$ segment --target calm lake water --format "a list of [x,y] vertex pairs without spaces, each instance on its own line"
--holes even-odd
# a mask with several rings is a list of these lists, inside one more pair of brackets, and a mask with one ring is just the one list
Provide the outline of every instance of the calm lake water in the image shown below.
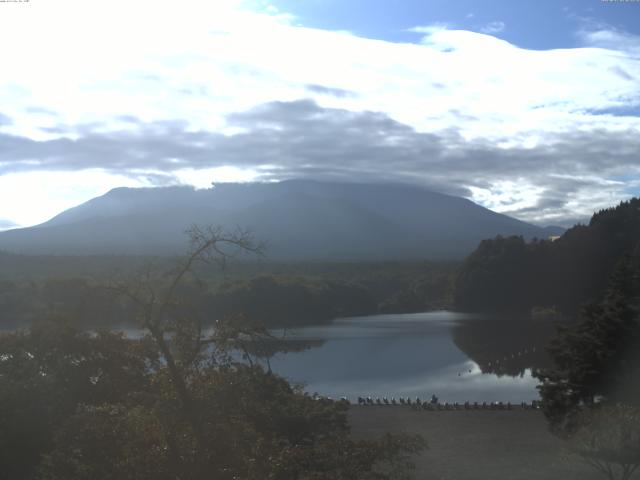
[[[538,399],[537,380],[531,376],[532,367],[551,366],[544,352],[546,344],[555,331],[554,320],[501,318],[445,311],[423,313],[376,315],[336,319],[331,324],[271,332],[278,336],[283,335],[297,351],[277,354],[270,360],[271,369],[294,383],[302,384],[307,392],[335,398],[346,396],[353,402],[358,396],[430,398],[433,393],[443,402],[484,402],[499,401],[516,403]],[[134,328],[123,328],[129,338],[139,338],[144,332]]]
[[[286,337],[294,341],[309,341],[315,346],[299,352],[277,354],[271,361],[272,370],[293,382],[304,383],[306,391],[336,398],[346,395],[352,402],[359,396],[429,398],[434,393],[442,401],[489,401],[517,402],[537,399],[536,381],[527,365],[527,355],[536,350],[531,335],[523,328],[510,326],[511,330],[522,333],[518,339],[499,326],[507,323],[486,322],[482,318],[454,312],[441,311],[428,313],[379,315],[337,319],[330,325],[308,327],[286,331]],[[515,376],[485,372],[498,362],[507,363],[518,358],[522,367]],[[466,350],[477,353],[475,360],[456,345],[472,346]],[[491,346],[494,340],[499,347]]]

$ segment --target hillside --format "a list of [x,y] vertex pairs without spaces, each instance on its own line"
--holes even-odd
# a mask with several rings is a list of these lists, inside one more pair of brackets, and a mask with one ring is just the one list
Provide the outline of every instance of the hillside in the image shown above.
[[573,313],[584,303],[598,299],[607,284],[608,278],[619,261],[624,261],[624,256],[640,252],[640,198],[634,198],[617,206],[595,213],[587,225],[576,225],[555,241],[538,241],[528,242],[520,237],[499,237],[483,241],[479,246],[463,263],[455,286],[455,301],[457,308],[470,311],[517,311],[528,312],[534,307],[554,307],[562,312]]
[[184,231],[193,224],[214,224],[232,228],[239,226],[250,229],[258,239],[267,243],[270,259],[313,260],[461,259],[474,249],[482,239],[500,234],[545,238],[556,231],[544,229],[491,211],[468,200],[429,191],[416,187],[399,185],[336,183],[297,180],[276,183],[219,184],[209,189],[198,190],[188,187],[149,188],[145,189],[118,188],[62,213],[39,226],[0,233],[0,249],[16,253],[39,254],[175,254],[184,251],[187,245]]

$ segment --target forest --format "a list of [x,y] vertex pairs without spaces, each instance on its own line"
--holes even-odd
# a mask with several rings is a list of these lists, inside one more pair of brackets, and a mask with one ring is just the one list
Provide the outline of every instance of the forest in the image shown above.
[[610,275],[624,255],[636,255],[640,250],[640,198],[634,198],[615,207],[602,210],[594,214],[587,225],[575,225],[557,239],[535,239],[528,243],[521,237],[498,237],[482,241],[478,247],[462,264],[456,278],[454,290],[454,303],[457,309],[468,311],[517,312],[530,312],[535,308],[551,309],[569,315],[575,315],[585,303],[598,299],[604,292]]
[[[269,327],[287,327],[328,322],[337,317],[363,315],[386,312],[414,312],[451,307],[456,264],[450,263],[405,263],[398,262],[376,263],[299,263],[236,262],[222,272],[211,265],[197,265],[198,282],[184,282],[182,293],[208,324],[233,312]],[[20,327],[46,317],[67,317],[83,328],[136,326],[132,305],[114,289],[117,284],[133,280],[141,272],[157,269],[169,269],[176,258],[70,257],[43,256],[34,257],[0,253],[0,330]],[[58,270],[60,263],[66,266]]]
[[[346,415],[348,403],[313,398],[256,364],[254,355],[259,355],[261,342],[273,339],[263,325],[237,314],[218,319],[213,329],[207,327],[192,295],[197,286],[206,288],[194,272],[196,264],[225,262],[229,255],[219,248],[228,245],[251,252],[257,249],[250,238],[227,235],[216,229],[192,231],[193,250],[168,271],[148,271],[134,281],[113,283],[108,289],[125,301],[125,311],[131,313],[144,335],[137,339],[127,338],[123,333],[102,329],[92,333],[73,324],[66,315],[54,315],[21,329],[0,335],[0,478],[5,479],[256,479],[377,479],[406,478],[412,467],[410,457],[425,447],[423,438],[410,435],[392,435],[360,440],[351,437]],[[243,352],[241,359],[233,352]]]
[[[51,275],[65,258],[0,255],[4,276],[0,284],[1,325],[6,332],[0,335],[0,479],[195,479],[206,478],[233,479],[373,479],[410,478],[413,457],[427,446],[421,437],[401,434],[364,439],[351,437],[345,402],[314,398],[259,365],[275,351],[307,347],[279,344],[268,329],[329,322],[337,316],[354,316],[382,312],[411,312],[443,308],[505,313],[513,324],[479,322],[454,329],[454,342],[481,364],[501,352],[494,340],[496,327],[518,340],[524,336],[516,314],[546,311],[562,315],[557,333],[536,329],[524,334],[529,342],[536,334],[554,338],[534,374],[540,381],[541,406],[553,433],[567,440],[577,453],[605,469],[617,464],[630,475],[640,462],[635,452],[638,419],[640,347],[640,199],[634,199],[595,214],[589,223],[571,228],[560,239],[524,241],[520,236],[485,240],[463,263],[277,264],[239,262],[226,269],[233,256],[218,245],[231,244],[234,248],[260,254],[260,248],[248,234],[237,236],[213,228],[192,230],[192,249],[184,258],[123,260],[121,268],[104,273],[105,257],[74,258],[60,276]],[[499,375],[521,374],[526,365],[513,364],[510,370],[487,369]],[[141,335],[130,339],[114,327],[135,327]]]
[[552,363],[533,372],[540,382],[539,389],[543,411],[553,433],[566,440],[568,450],[608,479],[629,479],[640,466],[640,354],[640,203],[640,199],[634,198],[617,206],[596,212],[588,224],[575,226],[558,239],[526,242],[520,237],[498,238],[483,241],[462,265],[456,280],[454,294],[456,307],[473,311],[528,312],[548,312],[561,315],[564,319],[546,348]]

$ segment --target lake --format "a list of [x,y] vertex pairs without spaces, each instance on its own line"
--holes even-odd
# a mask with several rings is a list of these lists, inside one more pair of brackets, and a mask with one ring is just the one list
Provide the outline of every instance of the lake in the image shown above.
[[522,402],[539,398],[536,386],[538,382],[531,374],[531,368],[535,363],[551,330],[548,325],[540,322],[490,318],[445,311],[423,313],[379,315],[337,319],[332,324],[287,330],[285,337],[295,342],[310,341],[314,346],[302,351],[278,354],[270,361],[272,370],[293,382],[302,382],[307,392],[335,398],[345,396],[354,401],[358,396],[430,398],[433,393],[443,402],[485,401]]
[[[271,331],[276,337],[284,336],[293,352],[276,354],[270,361],[271,369],[294,383],[303,384],[305,391],[335,398],[345,396],[355,402],[358,396],[385,397],[419,397],[424,400],[436,394],[441,402],[529,402],[539,398],[536,387],[538,383],[531,373],[533,367],[544,367],[552,365],[545,353],[545,346],[555,331],[554,320],[537,320],[469,314],[447,311],[409,314],[390,314],[340,318],[326,325]],[[138,338],[144,333],[136,328],[122,328],[129,338]]]

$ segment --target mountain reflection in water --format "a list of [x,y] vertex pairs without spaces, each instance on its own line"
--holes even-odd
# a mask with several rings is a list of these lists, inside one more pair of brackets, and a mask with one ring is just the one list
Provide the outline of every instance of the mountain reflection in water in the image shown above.
[[301,351],[277,354],[270,360],[273,371],[295,382],[303,382],[308,392],[334,397],[346,396],[353,400],[358,396],[387,397],[411,396],[425,399],[435,394],[443,401],[495,401],[512,402],[529,401],[538,398],[536,379],[531,376],[531,368],[544,365],[544,347],[553,331],[551,323],[547,321],[490,318],[445,311],[414,314],[379,315],[338,319],[333,324],[289,330],[287,336],[296,342],[312,341],[319,346]]

